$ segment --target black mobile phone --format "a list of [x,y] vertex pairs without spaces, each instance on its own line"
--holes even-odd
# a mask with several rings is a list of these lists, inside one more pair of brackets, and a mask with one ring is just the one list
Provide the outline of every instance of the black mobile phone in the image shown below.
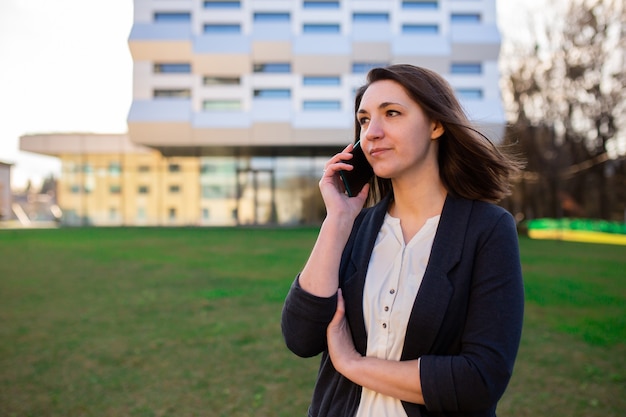
[[367,160],[360,144],[358,141],[354,146],[352,152],[353,158],[344,162],[348,163],[354,167],[351,171],[342,170],[339,172],[347,193],[349,197],[355,197],[360,192],[364,185],[368,183],[374,174],[372,167]]

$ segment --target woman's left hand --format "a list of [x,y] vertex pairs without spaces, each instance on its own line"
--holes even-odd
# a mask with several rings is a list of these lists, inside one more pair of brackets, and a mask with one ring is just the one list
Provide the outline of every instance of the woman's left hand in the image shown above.
[[358,360],[362,356],[356,351],[351,333],[350,328],[345,316],[345,302],[342,295],[341,289],[338,289],[338,296],[337,309],[334,316],[327,329],[327,341],[329,354],[334,367],[341,373],[345,375],[347,368],[354,360]]

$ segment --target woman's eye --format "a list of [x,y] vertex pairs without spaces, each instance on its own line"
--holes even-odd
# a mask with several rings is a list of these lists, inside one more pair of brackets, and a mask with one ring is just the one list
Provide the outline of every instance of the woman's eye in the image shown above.
[[394,110],[388,110],[387,113],[388,116],[396,116],[400,114],[398,111]]
[[363,125],[369,121],[369,118],[363,117],[361,118],[359,118],[358,121],[360,125]]

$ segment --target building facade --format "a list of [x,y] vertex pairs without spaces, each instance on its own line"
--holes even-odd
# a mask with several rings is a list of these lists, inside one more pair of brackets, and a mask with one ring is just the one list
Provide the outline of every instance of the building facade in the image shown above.
[[0,161],[0,221],[7,220],[11,218],[12,193],[11,192],[11,170],[12,164],[5,162]]
[[[127,181],[118,196],[110,192],[111,183],[101,184],[87,172],[97,165],[106,171],[112,159],[83,146],[83,155],[46,150],[61,157],[64,166],[60,186],[71,193],[58,195],[64,212],[76,212],[76,220],[88,215],[87,223],[100,224],[105,220],[127,224],[290,224],[318,222],[324,213],[316,186],[325,160],[352,140],[354,91],[363,83],[369,68],[396,63],[408,63],[433,69],[449,80],[467,111],[497,142],[504,132],[505,118],[500,98],[498,63],[500,37],[496,19],[495,0],[345,0],[341,1],[245,0],[134,0],[134,23],[128,42],[134,64],[133,100],[128,116],[128,135],[124,135],[125,146],[146,153],[155,165],[149,174],[154,182],[141,189],[139,154],[119,155],[120,180]],[[100,191],[103,198],[145,199],[144,215],[129,201],[116,210],[95,199]],[[187,175],[176,192],[173,177]],[[183,173],[169,172],[169,165],[178,163]],[[94,141],[107,141],[111,138],[93,136]],[[37,139],[24,137],[23,143]]]

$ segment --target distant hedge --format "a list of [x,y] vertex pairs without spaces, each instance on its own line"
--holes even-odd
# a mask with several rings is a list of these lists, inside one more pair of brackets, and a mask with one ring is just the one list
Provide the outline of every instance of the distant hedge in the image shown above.
[[559,219],[544,218],[540,219],[535,219],[527,221],[526,224],[527,229],[532,230],[567,230],[588,231],[608,233],[618,234],[622,234],[626,235],[626,223],[611,221],[587,219],[575,219],[565,218]]

